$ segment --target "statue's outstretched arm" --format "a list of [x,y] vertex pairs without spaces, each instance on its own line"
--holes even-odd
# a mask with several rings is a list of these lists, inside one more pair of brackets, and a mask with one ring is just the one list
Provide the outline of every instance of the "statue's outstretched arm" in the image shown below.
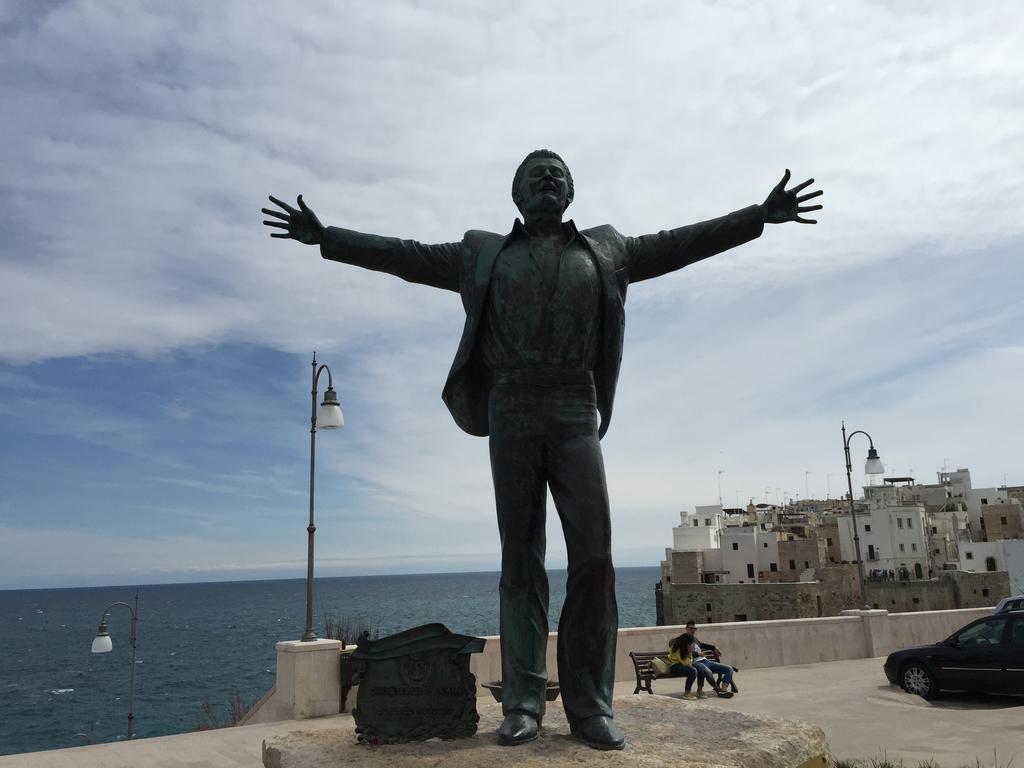
[[336,227],[325,227],[299,194],[297,200],[298,208],[293,207],[270,195],[269,199],[282,210],[263,208],[261,212],[273,218],[263,221],[264,225],[285,231],[271,233],[271,237],[295,239],[305,244],[319,245],[324,258],[392,274],[408,281],[459,292],[460,267],[463,256],[461,243],[427,245],[415,241],[367,234]]
[[782,223],[792,221],[805,224],[815,224],[816,220],[805,219],[800,214],[821,209],[821,205],[800,205],[805,202],[822,194],[821,190],[802,195],[797,194],[815,181],[811,178],[789,190],[784,189],[791,174],[787,168],[781,180],[771,191],[765,201],[714,219],[650,235],[626,239],[629,267],[630,283],[662,275],[742,244],[761,236],[765,223]]

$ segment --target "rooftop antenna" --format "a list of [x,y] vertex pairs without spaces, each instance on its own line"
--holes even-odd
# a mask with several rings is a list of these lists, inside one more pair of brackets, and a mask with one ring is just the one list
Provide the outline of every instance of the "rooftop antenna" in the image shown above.
[[718,480],[718,501],[720,508],[723,506],[722,494],[721,483],[721,476],[725,473],[724,470],[717,470]]

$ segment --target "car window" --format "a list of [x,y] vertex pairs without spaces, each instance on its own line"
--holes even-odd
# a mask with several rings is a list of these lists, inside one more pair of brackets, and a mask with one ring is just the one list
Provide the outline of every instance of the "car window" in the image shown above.
[[965,647],[973,647],[1000,644],[1007,621],[1006,617],[987,620],[971,626],[960,632],[957,637],[958,644]]
[[1017,618],[1012,625],[1010,639],[1010,643],[1014,645],[1024,646],[1024,618]]
[[1024,599],[1010,600],[1004,610],[1009,611],[1016,610],[1020,610],[1024,609]]

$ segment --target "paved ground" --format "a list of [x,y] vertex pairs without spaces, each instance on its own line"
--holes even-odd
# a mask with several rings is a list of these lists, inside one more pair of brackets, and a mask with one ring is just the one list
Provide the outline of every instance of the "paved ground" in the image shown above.
[[[933,759],[943,768],[958,768],[979,758],[983,767],[993,766],[993,750],[1000,765],[1024,766],[1024,697],[990,697],[951,695],[931,703],[886,684],[881,658],[741,671],[735,680],[742,691],[731,699],[709,699],[692,702],[692,706],[737,710],[749,714],[805,720],[823,728],[835,756],[840,759],[878,757],[884,754],[895,761],[902,758],[914,768],[917,760]],[[658,680],[652,685],[656,694],[680,696],[683,681]],[[631,694],[634,685],[618,684],[616,693]]]
[[[755,715],[805,720],[823,728],[835,756],[843,759],[887,756],[892,760],[905,759],[913,768],[917,759],[933,759],[943,768],[959,768],[980,758],[982,766],[992,766],[994,751],[1001,765],[1024,766],[1024,698],[950,696],[931,703],[888,686],[881,669],[882,658],[742,671],[736,678],[742,692],[731,699],[708,699],[686,703],[691,707],[720,709],[725,718],[729,709]],[[237,766],[260,768],[263,739],[290,731],[337,727],[353,729],[347,714],[329,718],[251,726],[11,756],[0,756],[0,768],[233,768]],[[680,697],[682,681],[660,679],[652,685],[657,695]],[[619,683],[615,695],[630,696],[634,684]]]

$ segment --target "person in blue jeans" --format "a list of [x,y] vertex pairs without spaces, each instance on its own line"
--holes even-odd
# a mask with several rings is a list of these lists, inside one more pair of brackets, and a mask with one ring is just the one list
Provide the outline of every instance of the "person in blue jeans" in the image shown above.
[[[709,645],[702,647],[696,636],[696,624],[691,620],[686,624],[686,634],[693,637],[692,651],[694,667],[705,674],[698,674],[698,696],[704,694],[702,690],[704,679],[711,681],[712,687],[719,696],[725,698],[730,698],[737,689],[733,681],[733,667],[721,663],[706,654],[705,649],[709,652],[713,652],[714,646]],[[719,684],[714,682],[716,675],[722,675]]]
[[685,688],[683,699],[695,699],[699,696],[691,690],[695,680],[698,684],[698,692],[702,689],[705,679],[711,680],[714,687],[713,678],[710,677],[710,672],[694,664],[693,647],[694,640],[691,634],[683,634],[671,640],[667,658],[672,676],[686,677]]

